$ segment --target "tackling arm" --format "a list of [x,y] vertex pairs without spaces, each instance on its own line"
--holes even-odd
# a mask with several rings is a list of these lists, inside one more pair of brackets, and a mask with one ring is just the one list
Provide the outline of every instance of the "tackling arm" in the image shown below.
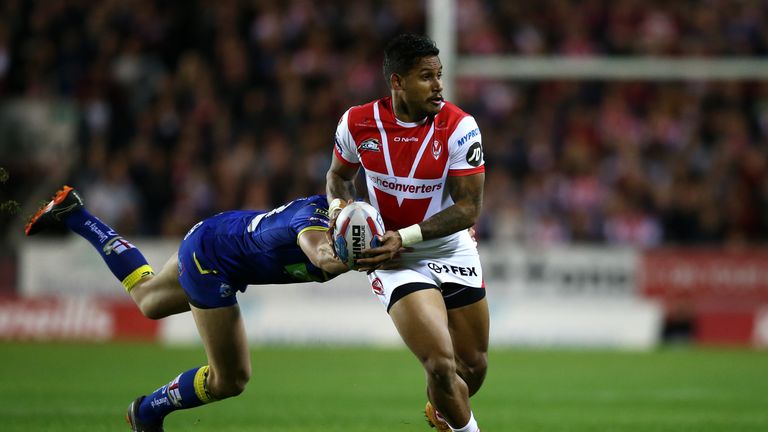
[[336,257],[331,245],[327,240],[325,231],[315,230],[307,230],[302,233],[298,239],[299,246],[312,263],[314,265],[327,273],[337,275],[345,272],[350,269]]

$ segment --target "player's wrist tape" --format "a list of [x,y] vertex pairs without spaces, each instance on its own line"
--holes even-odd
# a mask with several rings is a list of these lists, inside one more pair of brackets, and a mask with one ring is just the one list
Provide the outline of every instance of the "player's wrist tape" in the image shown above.
[[423,237],[420,225],[419,224],[415,224],[408,227],[397,230],[402,240],[402,247],[408,247],[419,242],[423,241]]
[[328,212],[329,217],[332,217],[334,212],[339,209],[340,209],[343,202],[340,198],[334,198],[329,205]]

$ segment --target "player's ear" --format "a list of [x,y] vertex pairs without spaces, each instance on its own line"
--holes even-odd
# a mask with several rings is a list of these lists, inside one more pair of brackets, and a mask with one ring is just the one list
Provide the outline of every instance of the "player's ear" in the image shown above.
[[403,89],[404,81],[403,77],[395,73],[393,73],[390,77],[390,87],[394,90],[401,90]]

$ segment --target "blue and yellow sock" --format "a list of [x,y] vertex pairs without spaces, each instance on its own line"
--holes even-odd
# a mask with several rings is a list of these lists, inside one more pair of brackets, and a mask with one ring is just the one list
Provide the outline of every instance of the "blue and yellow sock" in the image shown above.
[[173,411],[197,407],[214,401],[207,389],[206,379],[208,375],[209,366],[205,365],[182,373],[169,383],[158,389],[153,393],[144,398],[139,407],[138,416],[140,420],[150,423],[158,423],[167,415]]
[[68,215],[64,221],[67,227],[90,242],[101,256],[113,274],[125,287],[128,292],[141,278],[155,273],[140,251],[132,244],[127,241],[111,228],[82,207]]

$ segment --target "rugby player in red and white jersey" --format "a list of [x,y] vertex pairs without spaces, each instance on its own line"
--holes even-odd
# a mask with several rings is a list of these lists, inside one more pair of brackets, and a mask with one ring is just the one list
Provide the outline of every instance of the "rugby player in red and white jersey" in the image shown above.
[[489,331],[489,316],[481,267],[476,246],[468,231],[476,222],[481,210],[483,196],[484,164],[480,131],[474,118],[442,98],[442,66],[434,42],[425,36],[406,34],[395,38],[386,46],[383,71],[391,90],[391,96],[351,108],[342,116],[336,131],[334,156],[327,177],[327,192],[332,220],[356,193],[353,182],[361,166],[365,175],[370,203],[380,211],[387,230],[379,247],[369,249],[367,257],[358,261],[366,271],[373,290],[384,304],[405,343],[421,362],[426,372],[428,402],[425,410],[429,424],[442,431],[475,432],[479,430],[468,400],[480,387],[486,374]]

